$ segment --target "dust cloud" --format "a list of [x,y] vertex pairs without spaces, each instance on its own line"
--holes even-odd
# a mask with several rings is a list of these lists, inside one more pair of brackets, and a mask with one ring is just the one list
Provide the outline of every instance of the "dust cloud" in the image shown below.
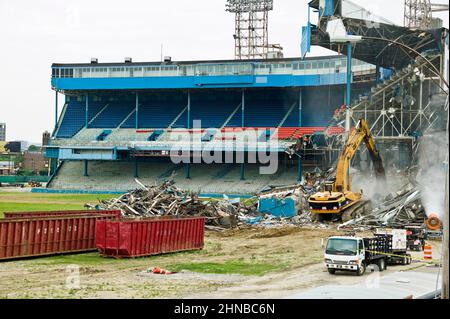
[[420,144],[418,158],[419,171],[416,179],[419,184],[419,186],[422,196],[422,202],[427,215],[434,213],[436,214],[442,219],[444,215],[445,207],[445,186],[446,172],[448,165],[448,152],[449,148],[448,143],[448,136],[446,132],[437,132],[423,136]]

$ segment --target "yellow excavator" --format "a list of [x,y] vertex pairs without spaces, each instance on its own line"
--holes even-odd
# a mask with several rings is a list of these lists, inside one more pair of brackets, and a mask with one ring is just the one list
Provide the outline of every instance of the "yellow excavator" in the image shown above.
[[366,146],[374,168],[377,179],[385,180],[385,172],[382,160],[376,146],[372,135],[366,121],[362,118],[351,133],[343,150],[339,158],[336,170],[336,178],[325,182],[325,190],[311,196],[308,200],[311,212],[315,220],[324,220],[326,216],[336,219],[340,219],[344,222],[364,214],[370,209],[370,201],[362,200],[362,192],[353,192],[351,189],[351,179],[349,171],[351,162],[359,147],[363,141]]

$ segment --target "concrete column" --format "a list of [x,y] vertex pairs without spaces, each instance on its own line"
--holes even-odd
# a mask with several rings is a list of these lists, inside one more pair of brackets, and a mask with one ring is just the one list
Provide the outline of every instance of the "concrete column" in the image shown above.
[[352,46],[351,42],[347,42],[347,69],[346,90],[346,100],[345,102],[347,107],[346,109],[346,113],[345,128],[346,132],[350,132],[351,125],[350,118],[350,114],[351,96],[352,74]]
[[135,109],[135,128],[138,129],[139,127],[139,96],[138,92],[136,92],[136,96]]
[[242,105],[241,110],[241,118],[242,120],[241,125],[243,129],[245,126],[245,92],[246,91],[242,90],[242,100],[241,107]]
[[57,128],[58,120],[58,92],[59,91],[55,90],[55,129]]
[[241,163],[240,172],[240,180],[245,180],[245,163]]
[[191,119],[191,100],[190,91],[188,91],[188,95],[187,112],[187,128],[190,129],[191,127],[191,123],[190,125]]
[[[245,90],[242,90],[242,94],[241,113],[241,118],[242,122],[241,123],[241,127],[244,128],[245,126]],[[240,166],[240,180],[245,180],[245,153],[244,151],[243,162]]]
[[135,162],[134,173],[134,177],[137,178],[139,177],[138,164],[138,160],[139,159],[135,158]]
[[299,127],[302,127],[302,105],[303,107],[302,98],[303,96],[302,89],[300,89],[299,94]]
[[88,160],[85,160],[84,163],[84,175],[85,177],[89,176],[88,173]]
[[185,166],[186,175],[186,179],[191,179],[190,168],[190,163],[186,163]]
[[86,94],[85,111],[85,128],[88,128],[89,116],[88,114],[89,110],[89,94]]
[[302,181],[302,163],[300,155],[298,155],[298,164],[297,177],[297,181],[300,182]]
[[[190,129],[191,129],[191,98],[190,91],[188,91],[188,97],[187,95],[188,100],[187,107],[187,128]],[[186,163],[185,166],[186,175],[186,179],[191,179],[190,168],[190,163]],[[192,138],[192,135],[191,136]]]

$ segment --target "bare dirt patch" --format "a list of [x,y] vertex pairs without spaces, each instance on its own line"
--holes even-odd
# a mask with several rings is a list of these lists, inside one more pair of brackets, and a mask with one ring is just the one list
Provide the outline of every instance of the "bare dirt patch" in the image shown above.
[[[308,265],[321,264],[322,260],[321,240],[337,232],[328,230],[298,229],[290,227],[277,229],[245,229],[222,232],[206,231],[205,248],[201,251],[187,252],[127,260],[106,259],[94,254],[86,254],[71,256],[42,258],[0,263],[0,298],[172,298],[185,298],[203,293],[213,292],[221,288],[234,286],[247,279],[265,280],[277,272],[291,271]],[[150,267],[158,266],[165,268],[170,265],[197,263],[206,263],[223,264],[236,262],[245,264],[276,265],[276,270],[264,275],[246,275],[222,274],[217,277],[213,274],[201,274],[188,276],[182,280],[174,280],[169,277],[163,277],[141,276]],[[72,289],[66,285],[69,273],[66,267],[70,265],[78,265],[80,269],[80,289]],[[234,280],[222,280],[228,277]]]

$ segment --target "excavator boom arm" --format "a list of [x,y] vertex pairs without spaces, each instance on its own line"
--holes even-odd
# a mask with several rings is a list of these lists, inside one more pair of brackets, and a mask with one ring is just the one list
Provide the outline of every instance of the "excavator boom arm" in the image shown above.
[[339,192],[343,192],[350,191],[351,186],[350,184],[349,169],[351,161],[355,155],[361,143],[364,142],[367,148],[375,169],[376,177],[384,179],[385,177],[385,173],[381,157],[376,147],[375,142],[368,126],[365,120],[361,119],[355,128],[351,133],[340,157],[337,166],[335,187],[334,191]]

